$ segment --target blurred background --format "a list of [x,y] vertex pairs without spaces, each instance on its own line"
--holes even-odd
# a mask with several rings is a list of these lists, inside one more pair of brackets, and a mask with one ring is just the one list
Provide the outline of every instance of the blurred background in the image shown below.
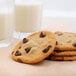
[[[26,32],[27,33],[30,33],[35,32],[41,30],[47,30],[55,32],[56,31],[72,32],[76,32],[76,0],[0,0],[0,37],[3,37],[0,40],[7,39],[5,38],[10,39],[11,39],[13,35],[13,31],[14,32],[14,36],[19,36],[16,38],[18,38],[22,37],[21,38],[25,37]],[[10,42],[9,39],[8,41]]]
[[43,2],[44,6],[44,7],[47,11],[47,8],[49,10],[62,11],[68,11],[66,12],[71,11],[72,11],[76,12],[76,0],[39,0]]
[[44,10],[43,15],[44,17],[43,21],[43,25],[46,25],[43,27],[42,25],[43,30],[45,27],[47,29],[48,27],[49,31],[51,28],[51,31],[54,27],[55,29],[53,30],[67,31],[71,31],[75,32],[76,26],[76,0],[41,0],[39,1],[43,1],[42,2],[44,6]]

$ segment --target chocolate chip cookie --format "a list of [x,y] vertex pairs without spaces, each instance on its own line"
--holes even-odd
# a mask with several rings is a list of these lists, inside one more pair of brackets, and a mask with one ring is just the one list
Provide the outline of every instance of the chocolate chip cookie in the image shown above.
[[13,50],[12,55],[13,60],[18,61],[16,62],[30,63],[30,64],[37,63],[43,60],[50,55],[53,51],[55,47],[56,41],[55,37],[53,33],[48,31],[39,31],[41,32],[37,32],[31,35],[26,38],[25,38],[18,43]]
[[76,56],[76,51],[63,51],[55,50],[52,54],[55,56]]
[[63,32],[55,32],[56,41],[56,45],[55,50],[63,50],[61,51],[66,50],[76,50],[76,33]]
[[49,58],[51,59],[49,60],[61,61],[72,61],[76,60],[76,56],[53,56]]

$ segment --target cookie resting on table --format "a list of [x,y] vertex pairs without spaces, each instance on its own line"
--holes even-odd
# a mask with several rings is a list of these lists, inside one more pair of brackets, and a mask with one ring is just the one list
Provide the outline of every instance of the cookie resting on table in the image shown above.
[[30,64],[37,63],[42,61],[51,54],[54,50],[56,42],[55,36],[52,32],[46,31],[39,31],[41,32],[36,32],[26,38],[25,38],[18,43],[14,48],[12,54],[13,61],[14,60],[18,62],[29,63]]

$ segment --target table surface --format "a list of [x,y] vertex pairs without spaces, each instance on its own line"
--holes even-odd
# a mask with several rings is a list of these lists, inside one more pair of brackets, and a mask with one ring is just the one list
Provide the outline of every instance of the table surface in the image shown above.
[[33,65],[25,64],[16,62],[11,59],[11,55],[12,49],[15,43],[19,41],[20,40],[14,40],[14,41],[13,45],[12,45],[8,47],[0,48],[0,76],[76,76],[76,61],[52,61],[44,60],[43,62]]

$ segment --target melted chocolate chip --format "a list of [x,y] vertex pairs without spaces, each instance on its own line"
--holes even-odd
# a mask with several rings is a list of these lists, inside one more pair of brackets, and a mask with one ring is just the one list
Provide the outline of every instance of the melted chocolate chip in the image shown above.
[[76,43],[71,44],[75,47],[76,47]]
[[12,55],[14,52],[15,51],[12,51]]
[[59,53],[63,51],[58,50],[54,50],[54,52]]
[[20,51],[16,51],[15,56],[21,56],[21,52]]
[[21,49],[21,46],[18,48]]
[[60,36],[64,34],[60,33],[57,35]]
[[42,38],[46,36],[47,35],[43,32],[40,33],[40,38]]
[[31,49],[31,47],[27,47],[29,48],[25,48],[26,53],[30,53],[29,52]]
[[58,45],[58,41],[56,41],[56,45]]
[[29,39],[25,38],[23,39],[23,43],[27,43],[29,41],[27,40]]
[[20,59],[17,59],[18,62],[22,63],[24,62]]
[[43,53],[47,53],[52,46],[50,44],[48,47],[43,50]]

